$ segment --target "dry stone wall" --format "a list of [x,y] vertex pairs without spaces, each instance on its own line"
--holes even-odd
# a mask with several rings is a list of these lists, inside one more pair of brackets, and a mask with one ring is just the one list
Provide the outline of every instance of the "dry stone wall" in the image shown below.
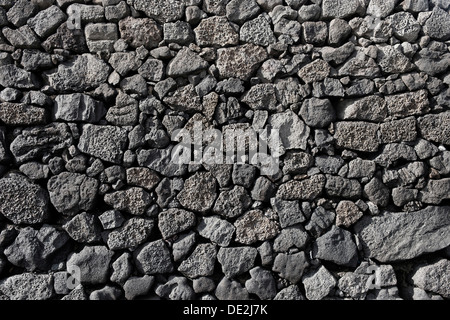
[[[0,299],[203,299],[317,300],[322,299],[450,299],[450,1],[444,0],[0,0]],[[252,154],[254,136],[260,153]],[[241,154],[234,154],[235,143],[243,149]]]

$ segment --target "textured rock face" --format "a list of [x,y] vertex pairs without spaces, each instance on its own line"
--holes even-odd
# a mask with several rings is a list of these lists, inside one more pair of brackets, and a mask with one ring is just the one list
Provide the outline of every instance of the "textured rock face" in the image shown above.
[[[0,300],[42,299],[53,300],[344,300],[449,299],[450,214],[450,0],[0,0]],[[175,319],[176,307],[163,312]]]
[[396,261],[411,259],[425,253],[437,251],[448,246],[448,235],[450,231],[450,214],[449,207],[431,207],[412,213],[386,213],[382,216],[378,217],[363,218],[357,225],[358,235],[362,241],[367,255],[383,262]]

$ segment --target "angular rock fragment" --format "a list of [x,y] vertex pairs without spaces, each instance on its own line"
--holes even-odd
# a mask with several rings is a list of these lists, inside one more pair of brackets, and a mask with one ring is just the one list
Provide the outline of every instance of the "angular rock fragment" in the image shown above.
[[5,102],[0,103],[0,120],[9,126],[22,126],[41,125],[47,123],[47,114],[45,109],[31,105]]
[[337,284],[337,282],[333,275],[323,266],[318,269],[310,272],[304,275],[302,279],[303,285],[305,286],[306,296],[309,300],[320,300],[330,294],[332,290]]
[[424,33],[429,36],[440,41],[445,41],[450,39],[450,14],[438,6],[435,6],[430,16],[426,21],[423,27]]
[[150,235],[152,231],[154,226],[154,221],[142,218],[133,217],[126,221],[123,226],[119,228],[114,230],[108,234],[107,243],[110,250],[117,250],[129,248],[135,248],[139,245],[146,241]]
[[220,300],[248,300],[249,298],[248,292],[246,288],[241,285],[238,281],[228,279],[227,277],[223,277],[217,286],[215,292],[215,296]]
[[450,241],[448,235],[450,231],[450,214],[449,207],[444,206],[440,207],[431,206],[415,212],[399,213],[387,212],[380,216],[373,217],[365,216],[355,225],[358,236],[362,242],[366,256],[376,259],[381,262],[399,261],[411,259],[419,256],[423,254],[437,251],[448,246]]
[[46,300],[52,297],[54,293],[53,290],[53,277],[50,275],[46,275],[30,273],[23,273],[16,275],[10,276],[0,283],[0,290],[11,300]]
[[360,183],[355,179],[349,179],[343,178],[338,176],[326,175],[327,180],[325,186],[325,190],[328,195],[332,197],[339,197],[351,199],[357,199],[360,197],[362,190]]
[[299,114],[308,126],[313,127],[320,128],[327,127],[331,122],[335,120],[335,111],[332,105],[328,99],[322,99],[312,98],[304,101],[300,110]]
[[174,267],[172,262],[170,252],[163,240],[157,240],[144,245],[144,246],[134,252],[134,257],[136,265],[139,271],[145,274],[169,273],[173,271]]
[[376,95],[372,95],[363,98],[357,99],[348,99],[344,100],[338,104],[337,111],[337,118],[344,120],[363,120],[376,122],[383,121],[387,116],[387,110],[386,106],[385,101],[382,97]]
[[114,252],[108,250],[105,246],[85,246],[80,252],[72,254],[67,261],[67,270],[74,270],[77,266],[80,271],[80,279],[81,284],[100,284],[105,283],[108,279],[109,266]]
[[242,216],[238,218],[234,224],[236,228],[236,236],[235,240],[240,243],[248,245],[254,243],[258,241],[264,241],[270,239],[274,237],[279,233],[279,229],[275,221],[271,220],[265,216],[263,214],[260,210],[251,210]]
[[309,239],[308,233],[307,233],[300,224],[295,226],[287,227],[281,230],[280,234],[275,238],[273,245],[273,251],[278,252],[287,252],[294,247],[299,249],[303,249],[306,245]]
[[222,48],[217,50],[217,59],[216,64],[221,78],[238,78],[242,80],[248,80],[257,69],[262,62],[268,58],[266,51],[261,47],[251,44],[243,45],[231,48]]
[[74,173],[64,172],[56,176],[53,176],[48,182],[47,186],[50,196],[50,200],[57,211],[65,215],[71,216],[81,211],[86,211],[92,209],[95,203],[99,182],[95,179],[82,174]]
[[53,110],[53,119],[73,122],[71,121],[76,121],[94,123],[98,122],[106,113],[106,109],[102,103],[85,94],[75,93],[74,94],[58,95],[55,99]]
[[198,55],[185,46],[184,48],[179,51],[175,57],[169,64],[167,68],[167,75],[171,77],[176,77],[186,75],[197,72],[201,70],[209,67],[208,63]]
[[246,272],[251,269],[254,265],[255,259],[257,255],[257,250],[252,247],[233,247],[231,248],[220,248],[217,255],[217,259],[221,265],[223,273],[230,279],[235,277]]
[[134,8],[137,10],[143,11],[148,17],[152,18],[161,23],[165,23],[175,21],[181,19],[184,13],[185,5],[183,1],[175,0],[169,1],[147,0],[134,0]]
[[275,280],[270,271],[264,269],[260,267],[256,267],[250,270],[250,274],[251,278],[245,282],[245,287],[249,293],[256,294],[261,300],[272,299],[276,294],[276,287]]
[[219,195],[212,209],[214,213],[219,214],[227,218],[235,218],[241,215],[245,210],[249,208],[252,202],[250,197],[244,187],[240,186],[234,186],[233,190],[226,191],[222,191]]
[[37,88],[37,80],[33,74],[23,69],[19,68],[12,64],[9,64],[0,66],[0,85],[4,87],[9,87],[19,89],[33,89]]
[[187,173],[187,164],[181,163],[176,163],[172,158],[172,152],[174,149],[171,145],[165,149],[157,149],[147,150],[143,149],[137,153],[137,161],[140,166],[146,166],[151,169],[159,173],[164,176],[171,177],[177,176],[181,176]]
[[23,129],[21,134],[16,137],[10,145],[10,149],[17,162],[20,163],[42,156],[47,153],[53,153],[69,147],[72,143],[73,139],[68,126],[64,123],[53,123],[43,127],[36,127]]
[[35,16],[27,20],[28,24],[39,37],[44,38],[48,36],[54,32],[60,24],[66,20],[66,16],[58,6],[54,5],[46,9],[41,11]]
[[111,126],[102,126],[87,124],[82,127],[82,134],[78,144],[78,148],[80,151],[99,158],[102,160],[118,164],[120,164],[122,160],[123,154],[127,141],[127,135],[126,130],[119,127]]
[[193,85],[187,85],[178,89],[170,96],[166,96],[163,100],[168,106],[174,110],[179,111],[191,113],[198,112],[202,111],[203,107],[201,103],[201,99],[197,94]]
[[339,226],[349,227],[358,221],[363,215],[363,214],[355,203],[351,201],[345,200],[341,200],[336,208],[336,225]]
[[158,227],[164,239],[166,239],[191,228],[195,225],[195,214],[191,212],[185,210],[173,208],[162,212],[158,215]]
[[117,210],[122,210],[129,213],[133,215],[143,215],[146,209],[151,203],[151,199],[150,194],[141,188],[136,187],[132,187],[128,189],[123,191],[122,190],[111,193],[105,195],[104,198],[105,203],[111,206]]
[[296,149],[306,150],[307,140],[310,134],[310,129],[295,113],[290,110],[286,110],[285,112],[271,115],[268,120],[269,125],[271,130],[276,130],[277,134],[269,136],[269,148],[276,154],[275,150],[281,155],[287,151],[285,150]]
[[326,180],[324,175],[315,175],[307,179],[298,181],[299,180],[293,180],[283,184],[278,188],[277,197],[286,200],[313,200],[322,193]]
[[217,251],[216,246],[212,244],[199,244],[194,250],[192,254],[179,265],[178,270],[182,273],[187,277],[192,279],[197,278],[201,276],[211,276],[214,271],[214,267],[216,259]]
[[216,191],[216,187],[217,183],[214,177],[209,173],[204,172],[202,173],[197,173],[185,181],[184,188],[180,192],[177,197],[180,202],[186,209],[202,213],[205,213],[211,209],[217,196]]
[[139,18],[127,17],[119,21],[119,29],[121,36],[131,47],[136,48],[143,46],[148,49],[154,48],[158,46],[162,39],[162,31],[160,27],[153,19],[147,18]]
[[206,238],[222,247],[227,247],[230,243],[236,229],[231,223],[227,221],[216,216],[210,216],[201,218],[198,224],[197,228],[198,232],[202,237]]
[[101,240],[100,234],[101,230],[98,221],[94,215],[83,212],[73,217],[70,221],[63,225],[63,229],[68,233],[71,238],[78,242],[85,243],[91,243]]
[[266,47],[276,42],[276,39],[274,35],[270,24],[267,17],[265,15],[261,15],[256,18],[245,22],[240,29],[239,34],[239,38],[242,42],[253,43],[253,44]]
[[351,0],[344,2],[336,2],[332,0],[324,0],[322,3],[322,13],[324,18],[346,18],[353,15],[361,12],[362,8],[361,3],[357,0]]
[[336,140],[337,145],[340,147],[348,148],[353,150],[367,152],[373,152],[377,151],[380,143],[377,134],[378,129],[378,125],[365,122],[336,122],[336,132],[334,136]]
[[222,48],[229,45],[237,45],[239,41],[239,36],[235,29],[231,25],[225,17],[221,16],[213,16],[213,17],[202,19],[199,25],[194,29],[196,41],[199,46],[206,46],[220,47]]
[[442,112],[444,113],[426,115],[423,117],[418,119],[418,126],[423,138],[434,142],[441,143],[448,145],[450,144],[450,112]]
[[450,193],[449,189],[450,183],[450,178],[443,178],[445,179],[433,180],[429,180],[425,188],[421,190],[420,195],[420,200],[425,203],[430,204],[439,204],[446,199],[450,199]]
[[56,70],[50,71],[44,74],[51,87],[60,92],[75,91],[83,91],[93,89],[106,82],[111,70],[111,67],[101,59],[91,54],[86,53],[78,56],[72,60],[61,63]]
[[328,63],[321,59],[317,59],[301,68],[298,72],[298,76],[306,83],[310,83],[324,80],[328,76],[330,72],[331,68]]
[[419,266],[414,271],[411,277],[414,285],[427,291],[436,293],[446,298],[450,297],[449,281],[450,265],[449,260],[445,259],[441,259],[431,264]]
[[429,111],[429,105],[428,94],[426,90],[421,90],[417,91],[401,94],[393,95],[389,95],[385,97],[386,102],[386,106],[390,115],[398,117],[405,117],[413,115],[420,115],[425,113]]
[[159,296],[171,300],[193,300],[195,297],[195,293],[189,283],[188,279],[184,277],[178,276],[171,276],[167,282],[156,287],[154,292]]
[[356,266],[358,258],[358,253],[357,248],[352,238],[352,234],[348,231],[334,226],[330,230],[316,240],[317,250],[316,258],[323,260],[328,261],[344,266]]

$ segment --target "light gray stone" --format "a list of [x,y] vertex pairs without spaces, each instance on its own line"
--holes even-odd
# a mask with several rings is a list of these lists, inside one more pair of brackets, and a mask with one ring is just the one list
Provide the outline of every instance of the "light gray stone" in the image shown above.
[[220,248],[217,255],[217,259],[221,265],[223,273],[230,279],[235,277],[246,272],[251,269],[254,265],[257,254],[257,249],[250,247],[231,247],[227,248]]
[[117,250],[131,248],[135,248],[139,245],[145,242],[150,236],[154,226],[154,222],[151,220],[141,218],[133,217],[126,221],[121,227],[114,230],[108,234],[107,243],[110,250]]
[[230,243],[236,229],[231,223],[226,220],[219,218],[219,216],[210,216],[208,217],[202,217],[199,222],[197,229],[199,233],[202,237],[206,238],[222,247],[227,247]]

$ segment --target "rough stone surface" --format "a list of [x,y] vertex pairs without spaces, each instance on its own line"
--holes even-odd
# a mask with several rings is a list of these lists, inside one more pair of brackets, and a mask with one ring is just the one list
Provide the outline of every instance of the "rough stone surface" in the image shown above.
[[236,241],[243,244],[251,244],[258,241],[262,241],[273,238],[278,234],[279,230],[277,225],[275,221],[272,221],[268,218],[264,216],[260,210],[251,210],[242,216],[238,218],[234,224],[236,228]]

